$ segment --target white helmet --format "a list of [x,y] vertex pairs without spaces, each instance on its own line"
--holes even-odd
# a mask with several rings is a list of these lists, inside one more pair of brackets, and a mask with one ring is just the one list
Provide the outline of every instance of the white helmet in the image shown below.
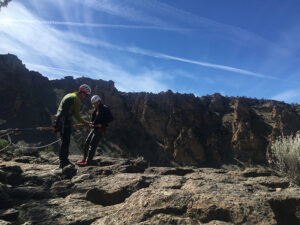
[[97,96],[99,95],[94,95],[93,97],[92,95],[91,102],[93,104],[97,102],[100,102],[101,101],[101,97]]
[[91,93],[91,89],[90,86],[86,84],[82,84],[79,88],[79,92],[82,92],[88,95],[92,94]]

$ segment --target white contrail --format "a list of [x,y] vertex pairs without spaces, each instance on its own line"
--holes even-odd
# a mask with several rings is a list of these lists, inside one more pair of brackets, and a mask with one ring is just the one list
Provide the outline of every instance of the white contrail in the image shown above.
[[178,61],[191,64],[200,65],[200,66],[212,68],[221,70],[233,72],[245,75],[257,77],[262,78],[277,80],[281,80],[280,79],[272,76],[270,76],[263,74],[250,71],[238,68],[228,66],[224,65],[210,63],[201,61],[197,61],[179,57],[169,55],[160,53],[153,52],[137,48],[119,48],[121,47],[117,48],[117,49],[130,52],[133,53],[152,57],[177,61]]
[[124,29],[134,29],[155,30],[177,31],[189,30],[190,29],[182,28],[171,27],[153,26],[132,25],[114,24],[109,24],[91,23],[71,22],[54,21],[34,20],[24,20],[6,19],[2,19],[1,21],[0,19],[0,24],[41,24],[54,25],[71,26],[88,27],[103,28]]
[[242,74],[252,76],[263,78],[272,79],[278,80],[279,79],[275,77],[262,74],[253,72],[246,70],[228,66],[223,65],[215,64],[204,62],[192,60],[187,59],[178,57],[171,56],[169,55],[160,54],[156,57],[161,58],[163,58],[173,60],[184,62],[192,64],[200,65],[206,67],[223,70],[233,72]]

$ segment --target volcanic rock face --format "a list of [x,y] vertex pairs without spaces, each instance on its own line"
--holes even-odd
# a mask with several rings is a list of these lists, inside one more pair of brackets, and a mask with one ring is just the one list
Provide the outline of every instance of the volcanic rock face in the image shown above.
[[[69,166],[61,170],[56,170],[58,158],[51,155],[43,155],[39,157],[26,158],[26,163],[12,161],[0,162],[0,224],[129,224],[192,224],[264,224],[269,225],[274,224],[300,224],[300,187],[293,187],[286,178],[280,177],[272,171],[264,168],[250,168],[243,170],[233,170],[206,168],[184,167],[148,167],[148,163],[141,158],[133,159],[120,159],[105,157],[96,157],[93,166],[80,168]],[[75,162],[81,155],[71,155],[71,161]]]
[[[36,72],[28,71],[22,63],[16,56],[8,54],[9,55],[0,55],[0,79],[1,83],[0,88],[0,129],[11,128],[28,128],[40,126],[47,126],[51,125],[51,115],[53,115],[56,109],[56,96],[52,89],[49,79]],[[38,142],[53,139],[53,135],[49,134],[46,138],[39,132],[29,134],[25,133],[20,135],[19,139],[25,139],[32,142],[33,141]]]
[[[110,106],[114,116],[114,120],[110,125],[101,144],[101,151],[108,150],[119,155],[142,156],[153,165],[172,165],[176,164],[193,166],[206,165],[220,165],[225,162],[229,162],[235,159],[256,163],[266,163],[271,155],[268,151],[269,144],[280,136],[290,135],[300,129],[300,107],[296,105],[291,105],[276,101],[251,99],[240,97],[226,97],[216,94],[199,98],[191,94],[180,94],[169,91],[157,94],[147,93],[127,93],[119,92],[115,87],[113,81],[94,80],[87,78],[78,78],[66,77],[61,80],[49,80],[36,72],[28,71],[18,58],[12,55],[1,55],[0,60],[0,78],[1,82],[0,91],[1,98],[0,105],[0,129],[12,127],[26,127],[47,126],[51,124],[51,115],[56,113],[57,105],[65,94],[76,91],[81,83],[85,83],[91,86],[94,94],[100,95],[104,103]],[[21,135],[14,138],[35,142],[52,142],[55,138],[53,134],[44,132],[30,133],[25,132]],[[87,131],[81,130],[74,133],[76,144],[71,146],[71,153],[75,148],[79,149],[87,135]],[[85,118],[89,120],[92,108],[89,101],[84,101],[82,109]]]

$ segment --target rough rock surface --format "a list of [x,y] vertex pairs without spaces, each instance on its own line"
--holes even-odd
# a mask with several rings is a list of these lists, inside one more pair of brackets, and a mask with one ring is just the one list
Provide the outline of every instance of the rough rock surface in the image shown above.
[[[211,225],[215,224],[224,225],[234,224],[295,225],[300,224],[300,188],[291,184],[286,178],[278,176],[274,171],[263,168],[248,168],[244,170],[232,170],[208,168],[184,167],[148,167],[148,163],[141,158],[129,159],[102,157],[96,157],[93,166],[83,167],[69,167],[65,170],[57,169],[57,157],[50,154],[41,156],[43,160],[37,160],[26,158],[25,163],[20,159],[11,161],[0,161],[0,172],[1,176],[0,185],[0,224],[66,224],[79,225],[88,224],[99,225],[164,224],[192,225],[201,224]],[[71,155],[70,160],[74,162],[82,157],[78,155]]]

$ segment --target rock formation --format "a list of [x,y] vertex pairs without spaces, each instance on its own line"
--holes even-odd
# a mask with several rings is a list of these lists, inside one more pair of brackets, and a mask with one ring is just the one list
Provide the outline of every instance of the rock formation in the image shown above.
[[[300,224],[300,188],[294,186],[285,178],[279,176],[274,171],[263,168],[248,168],[244,170],[236,170],[189,167],[148,167],[148,163],[141,158],[131,159],[120,159],[105,157],[96,157],[92,166],[82,168],[69,166],[57,171],[58,158],[52,154],[42,154],[38,156],[25,156],[16,158],[11,161],[0,161],[0,224],[46,224],[61,224],[126,225],[137,224],[144,225],[165,224],[192,225],[201,224],[214,225],[247,224],[284,225],[291,224],[295,225]],[[78,155],[72,155],[70,159],[74,162],[82,157]]]
[[[50,81],[37,72],[28,71],[22,63],[16,56],[8,54],[9,55],[0,55],[0,79],[1,83],[0,88],[0,94],[1,98],[0,103],[0,129],[15,128],[28,128],[40,126],[47,126],[51,125],[51,116],[56,109],[56,96],[52,89]],[[24,139],[31,142],[35,141],[36,142],[46,141],[54,138],[54,135],[48,134],[47,138],[41,132],[37,132],[33,133],[22,133],[19,137],[19,139]]]
[[[49,126],[51,122],[51,115],[55,114],[57,105],[65,93],[76,91],[80,84],[86,83],[92,87],[93,93],[101,96],[105,104],[109,105],[112,110],[115,119],[111,124],[101,144],[99,151],[128,156],[142,156],[153,165],[188,165],[192,166],[219,165],[236,160],[253,163],[265,164],[271,156],[268,152],[268,147],[270,143],[280,136],[294,134],[300,127],[300,106],[271,100],[260,100],[241,97],[225,97],[218,94],[200,97],[196,97],[191,94],[180,94],[169,91],[156,94],[150,93],[126,93],[118,91],[115,87],[113,81],[94,80],[87,78],[74,79],[70,76],[60,80],[49,80],[36,72],[28,71],[19,59],[12,55],[0,55],[0,78],[1,82],[0,91],[1,98],[0,105],[0,129],[19,127]],[[30,142],[49,143],[55,139],[55,134],[40,132],[34,134],[25,133],[15,137],[14,141],[23,140]],[[81,130],[74,133],[75,143],[71,146],[71,151],[79,153],[82,144],[88,131]],[[83,105],[86,120],[90,118],[91,106],[87,100]]]

